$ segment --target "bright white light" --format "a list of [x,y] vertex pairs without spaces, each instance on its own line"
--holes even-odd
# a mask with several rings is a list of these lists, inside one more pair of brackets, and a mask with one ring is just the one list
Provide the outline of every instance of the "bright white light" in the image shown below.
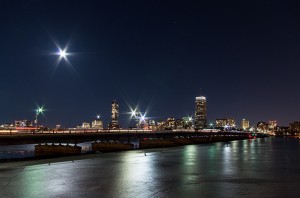
[[60,59],[64,58],[65,60],[67,57],[67,55],[69,55],[66,51],[66,49],[61,50],[63,49],[59,49],[59,52],[56,54],[60,56]]
[[64,50],[60,50],[60,52],[59,53],[62,58],[66,58],[66,51]]
[[43,113],[44,110],[43,107],[38,107],[38,109],[36,111],[37,114],[42,113]]
[[131,111],[131,116],[135,116],[134,117],[136,116],[136,111],[134,110]]

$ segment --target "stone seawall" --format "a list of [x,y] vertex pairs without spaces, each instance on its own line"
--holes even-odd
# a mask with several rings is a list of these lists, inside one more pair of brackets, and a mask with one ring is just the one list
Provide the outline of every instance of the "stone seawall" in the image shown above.
[[70,155],[81,154],[81,147],[77,146],[63,145],[49,145],[45,144],[47,145],[36,145],[35,148],[35,156],[40,156],[57,155]]
[[108,142],[95,142],[93,143],[92,144],[92,150],[95,151],[105,152],[114,151],[118,151],[131,150],[135,147],[134,146],[133,144],[125,143]]

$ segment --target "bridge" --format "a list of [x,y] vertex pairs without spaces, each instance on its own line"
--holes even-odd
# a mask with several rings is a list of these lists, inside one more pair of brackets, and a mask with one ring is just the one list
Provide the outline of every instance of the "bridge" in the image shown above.
[[210,132],[206,132],[191,130],[178,130],[174,131],[170,130],[166,131],[137,130],[69,130],[67,131],[53,131],[31,132],[14,132],[10,131],[4,132],[0,132],[0,146],[8,145],[27,144],[50,143],[71,143],[76,144],[84,142],[95,141],[117,141],[128,142],[137,140],[154,139],[176,139],[180,138],[185,139],[201,138],[206,140],[210,142],[223,141],[227,141],[245,139],[249,139],[258,137],[264,137],[268,136],[262,133],[257,133],[253,134],[250,132],[230,131]]

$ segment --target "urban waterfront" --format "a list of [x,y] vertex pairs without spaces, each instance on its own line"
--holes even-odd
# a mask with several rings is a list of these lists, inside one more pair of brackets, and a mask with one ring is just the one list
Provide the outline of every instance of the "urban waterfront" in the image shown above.
[[5,163],[0,164],[1,173],[0,178],[0,197],[299,197],[300,193],[297,188],[300,183],[300,160],[298,156],[300,144],[298,139],[269,137],[245,140],[196,145],[190,145],[172,148],[167,148],[127,151],[122,152],[80,156],[41,160]]

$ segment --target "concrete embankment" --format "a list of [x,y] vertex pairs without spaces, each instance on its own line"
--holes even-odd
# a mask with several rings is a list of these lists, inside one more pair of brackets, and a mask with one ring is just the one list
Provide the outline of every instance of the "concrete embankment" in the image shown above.
[[35,148],[35,156],[41,156],[58,155],[72,155],[81,154],[81,147],[79,146],[61,145],[50,145],[44,144],[46,145],[36,145]]
[[93,143],[92,144],[92,150],[95,151],[106,152],[113,151],[117,151],[132,150],[134,147],[134,145],[129,143],[125,143],[109,142],[95,142]]

